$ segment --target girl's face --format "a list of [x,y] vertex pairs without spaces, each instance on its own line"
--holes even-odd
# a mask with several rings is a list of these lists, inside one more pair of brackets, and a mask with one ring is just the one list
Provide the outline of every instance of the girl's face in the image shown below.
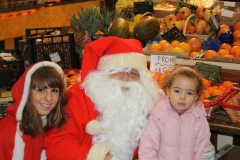
[[191,78],[181,76],[177,76],[173,82],[172,86],[171,87],[167,89],[167,94],[170,98],[170,102],[172,106],[177,112],[182,113],[191,107],[194,102],[198,99],[198,96],[196,92],[197,88],[197,81]]
[[34,107],[41,116],[45,116],[49,114],[52,109],[57,105],[59,98],[59,89],[57,88],[40,88],[36,87],[36,88],[31,90],[31,97],[32,103]]

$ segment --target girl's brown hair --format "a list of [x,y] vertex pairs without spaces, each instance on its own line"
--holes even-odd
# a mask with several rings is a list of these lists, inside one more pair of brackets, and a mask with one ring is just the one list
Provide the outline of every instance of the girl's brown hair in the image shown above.
[[[63,110],[66,104],[65,91],[66,88],[65,85],[63,78],[53,67],[49,66],[43,66],[35,71],[32,76],[31,79],[30,90],[27,102],[22,113],[23,115],[22,119],[20,123],[20,130],[25,134],[33,137],[37,135],[38,134],[44,135],[50,128],[55,127],[59,128],[60,129],[66,121],[66,117]],[[43,88],[41,89],[50,88],[58,88],[59,90],[59,100],[56,106],[51,111],[47,116],[47,122],[45,126],[43,126],[41,115],[38,114],[31,101],[31,90],[37,88]]]
[[171,88],[172,85],[175,80],[177,80],[177,77],[182,76],[193,79],[195,79],[197,83],[197,88],[196,92],[199,98],[203,93],[204,91],[204,85],[202,81],[203,75],[196,70],[186,67],[180,66],[176,66],[172,71],[170,74],[164,76],[161,86],[161,87],[164,91],[166,94],[167,89]]

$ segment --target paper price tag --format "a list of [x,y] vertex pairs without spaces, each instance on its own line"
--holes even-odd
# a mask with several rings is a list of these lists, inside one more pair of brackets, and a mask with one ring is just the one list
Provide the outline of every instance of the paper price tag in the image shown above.
[[224,6],[235,7],[236,6],[236,2],[227,2],[225,1],[223,5]]
[[55,52],[50,54],[49,55],[52,62],[57,62],[61,61],[61,59],[58,53],[59,52]]
[[154,72],[160,72],[164,74],[165,74],[166,70],[170,69],[174,67],[176,63],[176,56],[160,55],[151,55],[150,58],[150,70]]
[[223,9],[222,10],[221,16],[229,17],[232,18],[234,13],[234,12],[229,10]]

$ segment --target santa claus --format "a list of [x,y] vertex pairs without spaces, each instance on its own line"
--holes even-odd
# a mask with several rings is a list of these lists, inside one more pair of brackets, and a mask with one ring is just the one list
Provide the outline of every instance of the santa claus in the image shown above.
[[[138,41],[132,40],[113,38],[113,43],[104,52],[104,56],[101,57],[98,63],[97,71],[94,71],[89,74],[82,85],[85,89],[86,93],[90,98],[94,104],[94,106],[99,113],[97,120],[93,120],[88,123],[86,129],[87,133],[94,135],[93,140],[93,146],[88,155],[88,159],[104,159],[106,153],[101,151],[101,148],[108,147],[110,154],[112,154],[114,160],[130,160],[138,144],[141,135],[144,130],[147,123],[147,116],[155,102],[157,102],[160,97],[160,93],[161,91],[155,82],[152,74],[147,71],[147,63],[146,58],[142,53],[142,48]],[[122,50],[118,48],[123,48],[123,52]],[[91,52],[92,48],[88,51]]]

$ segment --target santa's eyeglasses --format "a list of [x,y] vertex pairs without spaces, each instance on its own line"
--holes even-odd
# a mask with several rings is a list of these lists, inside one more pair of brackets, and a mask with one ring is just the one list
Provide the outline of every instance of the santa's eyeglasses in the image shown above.
[[140,74],[139,73],[136,69],[132,69],[129,71],[121,71],[113,73],[110,74],[112,78],[119,79],[123,78],[126,74],[128,75],[129,79],[134,80],[138,80],[140,78]]

